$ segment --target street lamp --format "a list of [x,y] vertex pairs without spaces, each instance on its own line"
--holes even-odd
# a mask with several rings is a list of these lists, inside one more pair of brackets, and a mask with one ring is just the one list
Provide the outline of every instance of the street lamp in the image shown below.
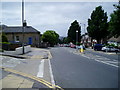
[[26,25],[26,21],[24,19],[24,0],[22,0],[22,34],[23,38],[22,43],[23,53],[22,51],[23,55],[25,53],[24,50],[24,29]]
[[78,30],[76,30],[76,44],[77,46],[78,38]]

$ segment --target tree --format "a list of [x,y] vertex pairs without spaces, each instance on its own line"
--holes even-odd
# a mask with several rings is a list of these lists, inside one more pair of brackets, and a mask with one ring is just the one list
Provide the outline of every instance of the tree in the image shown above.
[[[69,26],[68,35],[68,41],[71,42],[75,43],[78,41],[79,42],[80,41],[81,33],[81,28],[78,22],[77,21],[76,19],[73,23],[72,22],[70,28]],[[78,35],[76,35],[76,29],[78,32],[77,31]],[[77,38],[77,41],[76,40]]]
[[102,6],[97,6],[99,7],[95,7],[97,8],[93,11],[91,15],[91,19],[88,19],[88,25],[87,30],[90,37],[92,37],[92,39],[96,39],[97,41],[97,43],[101,43],[101,39],[105,38],[106,36],[107,38],[108,32],[108,24],[107,20],[108,16],[107,18],[107,13],[105,12],[104,14],[104,9],[103,11]]
[[49,30],[45,32],[42,36],[43,43],[44,42],[48,42],[51,46],[53,46],[58,43],[59,40],[59,36],[55,31]]
[[0,35],[1,39],[2,37],[1,41],[4,42],[8,42],[8,40],[5,34],[2,32]]
[[63,43],[67,43],[66,44],[68,43],[68,38],[66,37],[63,38]]
[[110,36],[115,36],[117,38],[119,35],[120,37],[120,0],[118,5],[114,5],[114,6],[116,9],[111,15],[110,14],[111,18],[109,23],[109,26]]

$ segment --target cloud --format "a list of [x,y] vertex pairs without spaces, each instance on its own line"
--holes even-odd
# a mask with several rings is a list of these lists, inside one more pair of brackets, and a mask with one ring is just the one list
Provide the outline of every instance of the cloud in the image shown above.
[[[27,2],[117,2],[119,0],[24,0]],[[21,2],[21,0],[0,0],[3,2]]]
[[[87,21],[90,16],[92,12],[97,6],[102,5],[104,10],[108,13],[108,17],[109,16],[111,12],[112,13],[114,9],[113,4],[115,3],[111,2],[94,2],[96,3],[90,2],[72,2],[74,3],[68,2],[65,3],[61,2],[49,2],[45,3],[41,2],[26,2],[25,5],[25,18],[27,21],[28,25],[30,25],[34,27],[39,30],[43,33],[44,32],[47,30],[54,30],[60,34],[60,36],[65,36],[67,35],[67,31],[70,26],[70,25],[74,20],[78,20],[79,23],[83,23],[81,24],[82,28],[82,34],[83,32],[83,24],[86,24],[86,28],[87,26]],[[9,25],[21,25],[21,3],[19,2],[14,3],[16,2],[11,3],[7,2],[2,4],[3,23]]]

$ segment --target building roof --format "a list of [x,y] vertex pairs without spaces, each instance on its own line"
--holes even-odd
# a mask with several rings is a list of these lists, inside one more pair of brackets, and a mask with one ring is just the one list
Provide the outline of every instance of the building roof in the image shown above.
[[108,40],[108,41],[119,42],[120,42],[120,35],[118,38],[112,37],[109,39]]
[[[8,26],[2,30],[2,32],[7,33],[22,33],[23,29],[22,30],[22,26],[19,26],[9,27]],[[24,28],[24,32],[27,33],[37,33],[38,31],[38,33],[40,32],[31,26],[27,26],[25,27]]]

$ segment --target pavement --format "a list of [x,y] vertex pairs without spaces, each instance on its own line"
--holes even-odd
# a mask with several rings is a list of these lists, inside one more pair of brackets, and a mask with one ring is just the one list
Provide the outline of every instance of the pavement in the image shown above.
[[[7,52],[9,53],[1,52],[0,51],[0,55],[13,57],[18,58],[22,58],[23,59],[28,58],[33,55],[35,54],[31,54],[35,52],[36,49],[37,51],[38,48],[32,48],[31,51],[26,53],[22,55],[18,55],[14,54]],[[40,59],[45,58],[49,58],[47,56],[49,55],[46,53],[44,53],[49,51],[46,49],[41,49],[39,48],[39,50],[42,52],[37,55],[40,57],[42,58]],[[36,54],[35,57],[37,57]]]
[[2,56],[0,58],[2,58],[2,62],[0,66],[0,70],[2,70],[2,76],[0,82],[0,86],[2,86],[2,88],[35,88],[35,89],[36,90],[36,88],[56,88],[54,87],[61,88],[61,87],[55,85],[51,67],[50,60],[52,57],[50,52],[49,49],[33,48],[31,48],[31,52],[27,53],[23,55],[16,55],[5,53],[0,53]]

